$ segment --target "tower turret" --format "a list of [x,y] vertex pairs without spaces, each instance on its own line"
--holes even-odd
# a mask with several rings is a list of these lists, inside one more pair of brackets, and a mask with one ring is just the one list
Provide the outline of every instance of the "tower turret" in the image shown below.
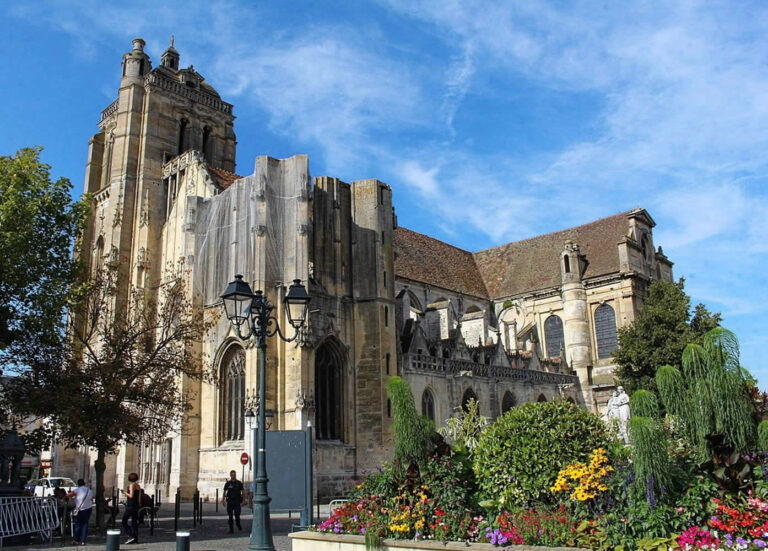
[[137,83],[143,83],[143,76],[147,73],[151,71],[151,62],[149,57],[144,51],[145,41],[138,37],[132,40],[133,46],[133,50],[124,54],[122,61],[122,79],[121,86],[128,84],[126,81],[134,81]]
[[179,67],[180,56],[178,51],[174,47],[174,37],[175,36],[171,35],[169,47],[166,50],[161,57],[161,66],[177,71]]
[[582,279],[583,271],[586,267],[586,261],[580,253],[579,245],[566,240],[561,254],[562,294],[564,321],[565,353],[567,363],[576,373],[579,378],[586,404],[591,404],[591,378],[590,374],[591,364],[591,350],[586,290]]

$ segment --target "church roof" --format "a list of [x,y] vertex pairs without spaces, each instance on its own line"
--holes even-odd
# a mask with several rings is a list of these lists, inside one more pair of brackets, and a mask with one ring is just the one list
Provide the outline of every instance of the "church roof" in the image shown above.
[[620,271],[618,244],[629,232],[629,215],[635,211],[629,211],[594,221],[584,225],[507,244],[478,252],[473,255],[491,298],[496,299],[561,285],[561,274],[559,260],[565,242],[570,240],[579,246],[588,263],[583,278],[591,278]]
[[488,294],[472,253],[458,248],[433,238],[398,226],[394,231],[395,268],[396,276],[459,292],[476,297],[487,298]]
[[498,299],[561,285],[560,257],[566,240],[576,243],[588,262],[583,277],[590,278],[620,272],[618,243],[629,234],[629,217],[638,213],[646,213],[641,208],[590,222],[583,225],[472,253],[458,248],[428,236],[400,227],[394,233],[396,276],[478,297]]
[[214,179],[217,186],[223,191],[229,187],[237,180],[243,178],[241,176],[223,169],[208,166],[208,171]]

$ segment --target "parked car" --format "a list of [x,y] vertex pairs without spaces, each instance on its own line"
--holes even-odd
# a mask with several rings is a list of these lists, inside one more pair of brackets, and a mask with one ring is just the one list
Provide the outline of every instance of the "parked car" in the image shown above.
[[77,487],[75,483],[72,479],[65,477],[47,477],[29,481],[25,486],[25,489],[29,491],[32,495],[39,497],[52,496],[56,488],[62,488],[67,492],[74,490]]

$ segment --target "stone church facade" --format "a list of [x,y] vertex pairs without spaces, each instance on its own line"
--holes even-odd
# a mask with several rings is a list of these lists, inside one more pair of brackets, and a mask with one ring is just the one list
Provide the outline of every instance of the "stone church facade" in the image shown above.
[[[182,262],[191,300],[217,323],[200,341],[201,369],[217,371],[217,386],[180,378],[179,389],[195,397],[183,429],[157,444],[124,447],[110,459],[105,483],[123,486],[128,472],[137,471],[146,490],[167,496],[180,488],[185,498],[197,489],[210,498],[253,443],[244,416],[256,388],[257,351],[237,339],[221,311],[219,296],[237,272],[272,300],[282,327],[289,327],[280,303],[292,279],[304,280],[312,297],[309,324],[293,344],[270,338],[267,357],[267,409],[275,414],[270,430],[302,429],[311,421],[315,436],[315,485],[321,498],[340,496],[354,478],[388,460],[392,445],[391,409],[384,390],[389,377],[398,374],[410,382],[418,409],[440,425],[470,398],[478,400],[481,413],[494,418],[522,401],[569,399],[597,412],[613,388],[611,353],[616,347],[616,329],[634,320],[649,282],[672,278],[672,263],[653,245],[653,219],[644,209],[636,209],[578,227],[473,253],[397,226],[391,187],[377,180],[342,181],[331,177],[310,177],[306,155],[281,160],[258,156],[252,176],[235,175],[234,111],[193,67],[180,68],[180,55],[171,44],[154,69],[141,39],[134,39],[132,50],[124,55],[118,98],[102,112],[97,134],[90,140],[84,190],[93,196],[92,213],[82,240],[82,251],[92,271],[108,263],[118,268],[120,292],[125,297],[133,287],[153,295],[167,280],[167,267]],[[61,458],[58,473],[89,476],[88,461]]]

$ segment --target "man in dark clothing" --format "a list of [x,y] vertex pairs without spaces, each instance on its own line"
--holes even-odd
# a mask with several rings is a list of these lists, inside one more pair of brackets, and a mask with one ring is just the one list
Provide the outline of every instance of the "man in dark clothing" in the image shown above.
[[225,483],[223,493],[223,502],[226,504],[229,524],[229,533],[233,533],[233,516],[239,530],[242,530],[240,519],[241,506],[244,502],[243,483],[236,479],[236,471],[232,470],[230,473],[230,479]]

